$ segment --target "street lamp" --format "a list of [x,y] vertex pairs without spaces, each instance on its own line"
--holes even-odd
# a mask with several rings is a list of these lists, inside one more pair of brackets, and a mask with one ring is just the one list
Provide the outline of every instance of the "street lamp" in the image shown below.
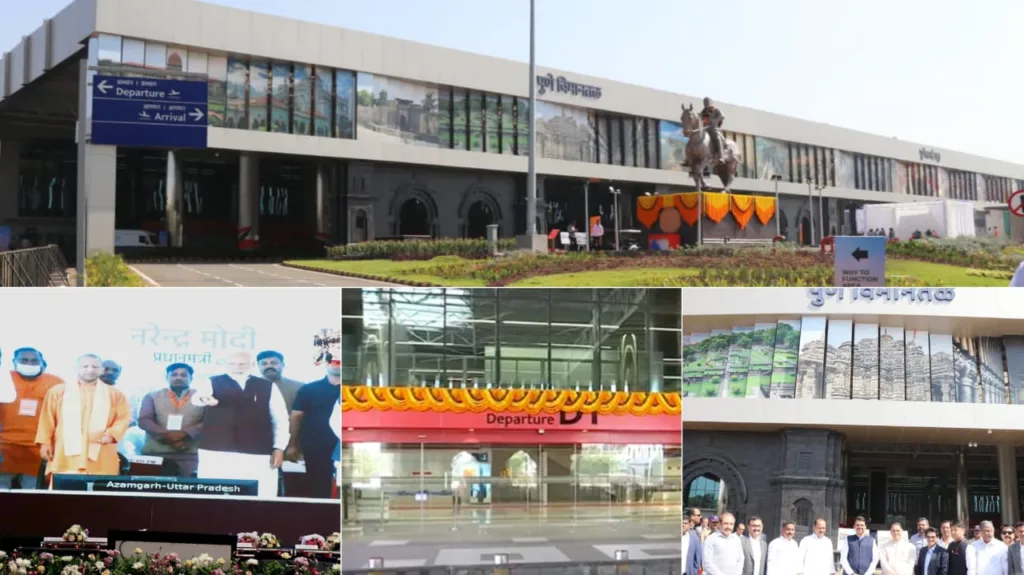
[[530,0],[529,45],[529,96],[528,161],[527,197],[526,214],[527,223],[526,232],[532,238],[537,232],[536,221],[537,217],[536,162],[536,69],[535,46],[535,0]]
[[819,206],[819,226],[822,240],[827,234],[825,230],[823,212],[824,214],[823,203],[823,195],[822,193],[826,186],[824,185],[817,185],[813,188],[818,192]]
[[618,199],[623,190],[617,189],[612,186],[609,186],[609,192],[613,195],[614,225],[614,233],[615,251],[618,252],[620,248],[619,237],[619,221],[618,223],[619,216]]
[[774,183],[775,207],[776,236],[781,236],[780,206],[779,189],[778,191],[779,182],[782,179],[780,175],[776,174],[771,176],[771,179]]

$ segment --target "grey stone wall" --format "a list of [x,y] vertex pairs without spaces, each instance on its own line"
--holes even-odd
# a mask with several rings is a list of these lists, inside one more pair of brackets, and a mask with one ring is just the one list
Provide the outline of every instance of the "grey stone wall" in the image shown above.
[[735,513],[741,522],[753,515],[763,518],[766,534],[777,537],[782,520],[798,521],[798,535],[810,533],[810,525],[800,525],[800,508],[809,505],[808,520],[824,516],[829,522],[830,532],[837,527],[842,516],[842,504],[845,499],[845,485],[841,477],[843,436],[824,430],[806,430],[793,429],[768,433],[713,431],[684,431],[684,491],[690,482],[708,472],[717,476],[727,484],[729,510]]

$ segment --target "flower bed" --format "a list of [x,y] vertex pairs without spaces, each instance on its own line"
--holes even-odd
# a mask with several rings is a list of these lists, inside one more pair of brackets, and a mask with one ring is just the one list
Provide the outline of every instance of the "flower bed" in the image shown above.
[[[354,243],[342,246],[334,246],[327,249],[328,258],[334,260],[357,259],[420,260],[428,260],[443,256],[457,256],[467,259],[481,259],[489,257],[490,252],[487,241],[483,239],[434,239],[430,240],[384,241],[373,241]],[[503,252],[515,249],[515,239],[498,239],[498,250]]]

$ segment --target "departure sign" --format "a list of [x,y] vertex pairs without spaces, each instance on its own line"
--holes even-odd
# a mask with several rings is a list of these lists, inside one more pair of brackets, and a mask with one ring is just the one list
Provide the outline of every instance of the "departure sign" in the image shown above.
[[208,106],[208,86],[206,82],[145,78],[121,77],[97,75],[93,78],[92,94],[93,102],[91,143],[96,144],[135,147],[178,148],[207,148]]

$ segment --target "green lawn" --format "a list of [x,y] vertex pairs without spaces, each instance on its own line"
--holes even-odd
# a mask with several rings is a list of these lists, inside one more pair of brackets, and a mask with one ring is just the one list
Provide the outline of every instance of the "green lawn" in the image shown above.
[[954,287],[1005,287],[1009,285],[1009,280],[996,278],[973,276],[968,274],[969,269],[951,265],[892,258],[886,260],[886,276],[898,275],[915,277],[928,285],[940,285]]
[[531,277],[512,284],[512,287],[656,287],[666,280],[680,277],[693,276],[697,274],[697,270],[692,268],[645,268],[643,269],[623,269],[548,275]]
[[331,271],[375,276],[385,281],[389,278],[428,283],[441,286],[474,287],[485,287],[485,281],[469,278],[450,279],[436,276],[410,273],[414,270],[428,267],[433,262],[415,261],[370,260],[346,261],[319,260],[286,261],[285,263],[299,265]]

